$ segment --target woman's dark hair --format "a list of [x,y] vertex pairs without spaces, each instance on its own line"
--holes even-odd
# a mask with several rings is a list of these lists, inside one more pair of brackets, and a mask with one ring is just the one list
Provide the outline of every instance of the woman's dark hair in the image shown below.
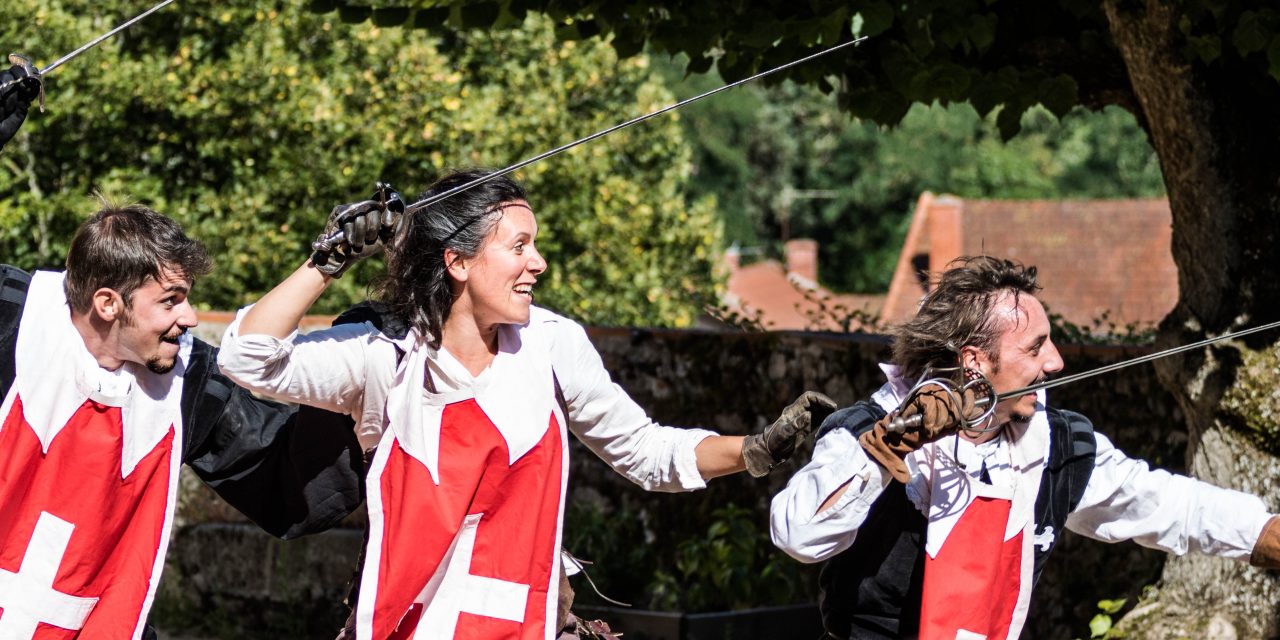
[[151,277],[159,281],[164,270],[178,271],[191,281],[210,272],[212,261],[203,245],[187,236],[175,221],[140,204],[119,205],[98,193],[101,209],[80,226],[72,240],[67,256],[64,288],[71,310],[81,314],[91,309],[93,293],[102,288],[109,288],[120,294],[126,307],[131,308],[131,295]]
[[[392,313],[406,320],[434,348],[439,348],[442,326],[449,315],[454,298],[444,259],[446,249],[451,249],[466,258],[476,257],[501,216],[501,205],[527,199],[524,189],[511,178],[500,176],[414,212],[386,251],[386,274],[376,286],[377,296],[389,307]],[[469,169],[452,173],[438,180],[419,196],[420,201],[490,174],[491,170]]]
[[1000,320],[992,311],[1006,293],[1013,294],[1015,305],[1019,294],[1033,294],[1040,289],[1036,279],[1036,268],[989,256],[961,257],[948,265],[924,300],[916,315],[894,329],[893,359],[904,379],[912,383],[928,368],[957,367],[960,349],[966,346],[978,347],[998,366],[997,340],[1002,330]]

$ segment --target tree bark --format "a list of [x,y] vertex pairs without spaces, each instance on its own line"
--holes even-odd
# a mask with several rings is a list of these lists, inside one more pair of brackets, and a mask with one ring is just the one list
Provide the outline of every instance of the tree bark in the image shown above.
[[[1174,8],[1158,0],[1103,0],[1113,39],[1125,62],[1151,140],[1161,162],[1173,216],[1173,254],[1179,272],[1180,302],[1161,326],[1158,342],[1162,348],[1280,319],[1280,120],[1274,110],[1280,102],[1280,85],[1259,66],[1228,53],[1209,63],[1191,62],[1185,54]],[[1172,392],[1186,416],[1189,430],[1188,469],[1202,481],[1259,495],[1274,513],[1280,500],[1280,437],[1280,342],[1275,331],[1160,360],[1156,366],[1162,384]],[[1132,637],[1163,638],[1173,637],[1264,638],[1280,636],[1280,579],[1276,573],[1252,569],[1242,562],[1188,555],[1168,561],[1158,591],[1126,616],[1120,627]],[[1222,47],[1230,47],[1228,33]]]

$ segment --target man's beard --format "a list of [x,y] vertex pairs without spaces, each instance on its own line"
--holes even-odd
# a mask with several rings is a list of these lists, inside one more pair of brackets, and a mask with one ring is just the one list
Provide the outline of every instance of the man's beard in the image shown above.
[[[1038,409],[1034,408],[1030,413],[1022,413],[1016,410],[1011,411],[1009,422],[1015,424],[1024,425],[1029,424]],[[1042,374],[1025,386],[1032,386],[1040,384],[1048,380],[1048,376]],[[1037,402],[1037,408],[1039,403]]]
[[177,358],[175,357],[166,362],[158,356],[147,359],[145,366],[150,372],[161,375],[166,374],[173,370],[176,366]]
[[[175,356],[166,360],[158,356],[153,356],[146,361],[145,366],[150,372],[161,375],[166,374],[175,368],[177,361],[177,354]],[[179,331],[175,336],[165,336],[161,338],[160,343],[179,345],[179,340],[186,331]]]

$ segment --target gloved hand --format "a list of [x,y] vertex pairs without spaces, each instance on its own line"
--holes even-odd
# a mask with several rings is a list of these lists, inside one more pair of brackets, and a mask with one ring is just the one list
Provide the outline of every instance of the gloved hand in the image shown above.
[[344,239],[329,249],[318,248],[312,253],[311,261],[319,271],[334,278],[340,277],[356,261],[380,253],[386,243],[392,239],[403,221],[405,205],[401,196],[390,184],[378,182],[373,196],[370,200],[336,206],[331,213],[324,230],[317,240],[316,246],[340,230]]
[[815,425],[819,424],[836,409],[836,403],[824,394],[813,391],[806,391],[782,411],[781,416],[761,433],[747,436],[743,441],[742,453],[748,472],[754,477],[761,477],[768,474],[775,466],[787,460]]
[[1250,564],[1254,566],[1273,570],[1280,569],[1280,516],[1272,516],[1264,527],[1262,532],[1252,551],[1250,558]]
[[0,148],[9,141],[16,133],[25,119],[31,104],[41,92],[42,86],[38,71],[24,58],[11,54],[10,61],[16,63],[6,71],[0,73]]
[[[928,443],[960,430],[965,416],[973,416],[976,412],[976,401],[979,396],[974,387],[967,387],[953,395],[938,385],[931,385],[921,390],[905,402],[901,408],[878,421],[873,428],[860,436],[859,441],[864,450],[887,470],[896,480],[905,483],[909,480],[909,472],[904,461],[906,455]],[[896,416],[908,417],[921,414],[924,420],[918,429],[910,429],[904,433],[888,432],[887,425]]]

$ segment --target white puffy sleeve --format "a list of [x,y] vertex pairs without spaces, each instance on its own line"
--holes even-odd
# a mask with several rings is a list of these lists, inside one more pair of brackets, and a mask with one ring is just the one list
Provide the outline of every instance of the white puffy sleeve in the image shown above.
[[[811,460],[791,478],[785,488],[773,498],[770,513],[770,528],[773,543],[796,560],[807,563],[822,561],[847,549],[852,545],[873,504],[890,481],[890,476],[882,467],[870,459],[851,432],[842,427],[830,431],[816,442]],[[823,511],[818,508],[847,482],[848,488],[836,502]]]
[[1220,488],[1192,478],[1149,467],[1146,462],[1128,457],[1101,434],[1095,432],[1097,451],[1094,469],[1080,503],[1067,519],[1067,528],[1082,535],[1107,542],[1132,540],[1141,545],[1181,555],[1190,551],[1247,561],[1270,516],[1259,497],[1237,491]]
[[367,374],[367,360],[374,357],[394,368],[395,354],[393,344],[383,339],[370,323],[346,324],[305,334],[294,333],[284,339],[263,335],[242,335],[238,329],[247,307],[238,312],[235,320],[228,328],[221,343],[218,363],[222,373],[242,386],[273,399],[304,404],[359,417],[361,410]]
[[707,485],[698,470],[694,450],[702,440],[716,434],[712,431],[662,426],[650,419],[642,408],[619,386],[612,381],[597,351],[588,339],[584,329],[575,322],[556,316],[543,326],[552,333],[552,365],[567,405],[569,430],[616,471],[647,490],[673,492],[702,489]]

